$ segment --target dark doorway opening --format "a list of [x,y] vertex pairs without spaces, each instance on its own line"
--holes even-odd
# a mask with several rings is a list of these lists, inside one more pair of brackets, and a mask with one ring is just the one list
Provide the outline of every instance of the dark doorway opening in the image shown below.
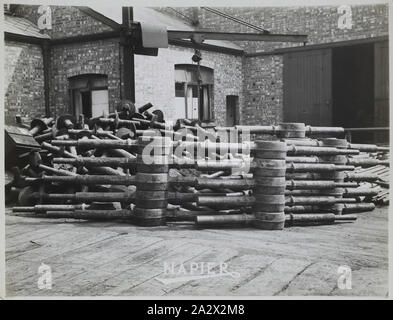
[[285,53],[283,74],[284,86],[284,112],[283,117],[285,122],[301,122],[316,126],[340,126],[346,128],[356,128],[351,130],[353,142],[370,143],[388,143],[389,109],[388,41],[384,41],[361,43],[357,42],[340,46],[336,44],[327,44],[326,48],[308,49]]
[[85,117],[91,118],[92,116],[91,96],[91,95],[90,91],[85,91],[87,92],[81,92],[82,104],[82,113],[83,113]]
[[226,126],[231,127],[239,124],[239,97],[235,95],[229,95],[227,96],[226,97]]
[[[375,127],[374,114],[374,44],[366,44],[332,48],[332,83],[333,117],[333,122],[335,126],[341,126],[347,128],[356,128]],[[360,142],[370,141],[374,138],[372,134],[365,132],[359,132],[352,138]]]

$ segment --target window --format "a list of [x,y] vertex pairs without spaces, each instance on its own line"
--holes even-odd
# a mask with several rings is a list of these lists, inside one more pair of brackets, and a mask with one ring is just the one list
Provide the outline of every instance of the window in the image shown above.
[[[200,67],[200,73],[198,76],[198,69],[196,65],[188,64],[175,65],[175,99],[177,112],[179,118],[198,119],[204,122],[208,122],[212,120],[213,98],[213,81],[214,83],[213,69],[201,66]],[[198,92],[198,78],[201,80],[199,84],[199,95]]]
[[71,101],[74,115],[77,117],[81,114],[88,118],[101,116],[105,113],[109,113],[109,108],[107,80],[107,75],[86,74],[69,78],[69,84]]

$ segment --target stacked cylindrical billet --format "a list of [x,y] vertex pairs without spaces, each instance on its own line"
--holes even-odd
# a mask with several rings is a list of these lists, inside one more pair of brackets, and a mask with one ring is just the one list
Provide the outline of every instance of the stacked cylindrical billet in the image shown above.
[[[325,138],[321,140],[324,146],[329,147],[334,147],[340,149],[347,149],[348,142],[344,139],[329,138]],[[334,155],[330,156],[320,156],[319,159],[324,163],[332,163],[338,165],[345,165],[347,162],[347,157],[344,155]],[[337,171],[329,173],[321,173],[322,180],[332,180],[339,183],[344,182],[344,173],[340,171]],[[343,188],[333,188],[331,189],[326,189],[325,192],[328,195],[332,195],[337,198],[342,198],[344,190]],[[334,213],[342,215],[343,204],[334,204],[331,209]]]
[[[291,139],[289,141],[305,145],[309,144],[314,145],[312,140],[306,140],[305,129],[305,125],[300,123],[286,123],[281,125],[283,131],[279,133],[281,138]],[[316,159],[318,163],[326,164],[343,165],[347,164],[345,155],[320,155],[317,157],[313,156],[309,157],[311,161]],[[344,175],[342,171],[330,171],[328,172],[323,172],[319,173],[319,179],[329,181],[340,183],[344,182]],[[322,147],[347,148],[347,141],[344,139],[326,138],[322,140]],[[321,190],[317,190],[315,195],[324,196],[332,196],[338,198],[342,198],[343,194],[343,188],[333,187],[335,188],[326,188]],[[340,213],[342,212],[343,204],[335,204],[331,205],[320,205],[319,210],[323,212],[329,212]],[[310,189],[306,192],[302,190],[288,191],[287,194],[294,195],[298,194],[299,195],[310,193],[312,196],[315,191],[311,189],[311,184]]]
[[[326,224],[330,224],[339,221],[354,221],[358,218],[354,215],[338,216],[332,213],[314,214],[291,214],[285,214],[285,221],[286,225],[290,226],[297,225],[307,225]],[[196,220],[199,227],[200,226],[228,225],[244,226],[248,226],[255,223],[256,219],[254,214],[230,214],[226,215],[207,215],[197,216]]]
[[[335,148],[343,151],[336,154],[331,154],[308,157],[290,157],[291,161],[295,162],[298,161],[302,163],[317,163],[323,165],[336,165],[337,170],[325,172],[313,173],[297,173],[289,174],[288,178],[295,179],[302,179],[327,181],[336,183],[337,185],[331,188],[324,188],[320,190],[314,190],[311,188],[304,190],[297,190],[294,188],[287,190],[287,195],[300,196],[314,196],[318,195],[327,197],[328,196],[337,198],[341,198],[350,196],[353,200],[359,200],[359,198],[353,199],[359,195],[364,196],[372,195],[376,191],[361,189],[353,189],[353,185],[351,189],[345,189],[347,187],[339,184],[351,184],[351,181],[356,181],[356,184],[361,181],[373,181],[376,177],[368,176],[362,176],[343,171],[342,168],[349,167],[356,165],[369,165],[373,162],[369,159],[357,161],[349,156],[351,154],[359,153],[357,149],[369,151],[374,150],[385,152],[387,148],[381,148],[374,145],[350,145],[346,139],[328,138],[318,140],[312,139],[298,140],[294,139],[286,140],[287,142],[302,146]],[[343,200],[342,203],[315,206],[311,211],[307,207],[300,208],[299,212],[332,212],[339,214],[350,212],[360,212],[364,211],[364,207],[371,211],[376,206],[365,204],[365,206],[355,203],[345,205]],[[292,211],[291,207],[287,207],[286,212],[295,212],[297,208]]]
[[135,224],[142,226],[157,226],[165,224],[165,218],[168,201],[169,173],[169,157],[171,153],[171,139],[164,137],[157,137],[141,136],[138,140],[139,145],[137,159],[136,190],[136,195],[135,206],[133,212],[133,220]]
[[[298,200],[306,201],[308,196],[316,197],[320,197],[320,205],[317,207],[318,211],[310,211],[302,210],[299,212],[333,212],[340,215],[345,206],[351,207],[353,211],[357,210],[362,211],[362,208],[358,208],[359,204],[348,204],[338,203],[326,204],[330,201],[321,201],[326,197],[341,198],[346,194],[352,197],[358,194],[368,195],[367,191],[362,190],[358,191],[354,189],[344,189],[345,185],[344,180],[351,181],[348,177],[352,175],[343,172],[344,169],[348,170],[352,170],[355,162],[345,154],[355,154],[360,152],[354,147],[386,151],[379,147],[371,145],[350,145],[345,139],[325,138],[320,140],[312,139],[305,136],[311,134],[334,134],[342,132],[343,128],[325,128],[311,127],[301,123],[282,123],[273,127],[273,133],[269,127],[250,127],[254,132],[267,133],[269,132],[287,143],[293,153],[305,153],[300,157],[287,157],[287,165],[291,172],[287,176],[287,187],[286,194],[290,196],[287,200],[286,212],[292,212],[291,208]],[[318,188],[318,190],[313,189],[313,183],[309,183],[309,187],[303,185],[299,190],[297,184],[291,180],[304,175],[312,175],[313,180],[315,176],[319,180],[329,182],[329,185],[337,184],[330,188],[326,187]],[[342,149],[352,149],[339,152],[319,149],[319,147]],[[319,173],[303,173],[308,166],[313,170],[317,170]],[[367,207],[372,209],[372,205]],[[351,198],[348,202],[355,199]],[[296,198],[298,196],[304,199]],[[344,208],[348,211],[350,208]],[[365,162],[367,165],[370,161]]]
[[[371,145],[351,145],[341,139],[311,139],[305,136],[316,133],[331,134],[342,133],[343,128],[325,128],[311,127],[301,123],[282,123],[276,126],[255,126],[250,132],[268,134],[284,141],[258,141],[247,145],[255,147],[252,167],[254,179],[231,178],[237,183],[222,183],[218,176],[250,158],[246,156],[235,158],[225,151],[220,152],[224,142],[215,144],[217,133],[208,132],[195,123],[188,121],[178,121],[173,129],[166,126],[160,113],[146,111],[152,106],[148,104],[137,110],[131,106],[102,118],[90,119],[89,126],[83,121],[78,124],[72,116],[63,116],[54,121],[36,121],[30,126],[36,140],[40,140],[42,148],[50,152],[42,154],[42,161],[37,157],[31,157],[31,162],[26,174],[33,179],[44,172],[51,176],[45,176],[46,185],[51,186],[47,190],[31,188],[20,192],[22,196],[30,193],[36,201],[25,205],[40,203],[46,204],[72,201],[76,206],[82,202],[89,204],[94,201],[121,202],[126,212],[131,212],[136,224],[147,226],[161,225],[165,223],[168,202],[186,207],[209,207],[219,215],[223,214],[223,208],[249,214],[252,207],[256,217],[252,224],[261,229],[282,229],[284,221],[284,211],[289,214],[322,212],[332,213],[364,211],[373,207],[357,203],[334,204],[327,196],[342,198],[348,185],[335,185],[331,182],[374,180],[370,175],[361,177],[341,170],[358,165],[362,160],[356,160],[331,150],[331,155],[327,147],[346,149],[383,150],[379,147]],[[214,172],[214,176],[198,177],[196,184],[186,177],[179,180],[183,186],[191,186],[186,193],[169,193],[168,185],[175,183],[169,177],[168,170],[169,140],[160,136],[169,133],[174,140],[184,140],[179,128],[193,133],[185,136],[184,145],[201,146],[216,154],[197,162],[187,157],[186,166],[198,172]],[[67,184],[81,186],[81,192],[59,194]],[[143,152],[150,148],[155,151],[149,161],[143,161]],[[211,142],[198,143],[197,131],[201,131]],[[69,172],[55,167],[60,164],[73,167]],[[107,185],[111,185],[109,192],[102,193]],[[184,161],[188,155],[184,154],[177,157]],[[82,186],[93,186],[88,193]],[[253,197],[248,196],[249,189],[253,189]],[[131,203],[135,203],[132,212],[128,207]],[[325,181],[332,187],[320,186]],[[297,183],[293,179],[303,179],[302,183]],[[136,191],[127,188],[136,185]],[[65,158],[53,158],[54,154]],[[107,217],[116,217],[110,212]],[[47,128],[53,122],[53,129]],[[98,216],[105,214],[102,209]],[[226,159],[220,163],[216,159]],[[285,194],[293,196],[285,199]],[[137,150],[137,158],[133,153]],[[340,169],[334,165],[341,165]]]
[[255,217],[253,224],[256,228],[271,230],[280,230],[284,228],[285,220],[284,207],[285,209],[285,192],[286,184],[285,180],[286,166],[285,160],[286,156],[286,144],[279,141],[267,141],[255,140],[254,161],[255,165],[253,173],[255,184],[253,191],[255,202],[253,209]]
[[[305,141],[309,140],[306,136],[306,125],[303,123],[280,123],[277,127],[276,136],[286,143],[284,144],[293,143],[306,144]],[[285,161],[290,164],[297,163],[292,161],[288,156]],[[288,190],[287,186],[286,192],[287,194],[292,192],[292,187]],[[286,177],[286,181],[292,181],[290,178]],[[286,210],[292,206],[288,205],[286,208]],[[310,188],[312,188],[312,184],[310,184]],[[286,185],[291,185],[290,183]]]

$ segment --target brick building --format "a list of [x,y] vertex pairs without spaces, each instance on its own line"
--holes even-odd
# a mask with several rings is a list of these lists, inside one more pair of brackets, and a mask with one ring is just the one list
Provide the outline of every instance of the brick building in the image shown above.
[[[34,23],[38,21],[37,6],[17,6],[5,16],[6,28],[6,102],[5,110],[7,122],[13,123],[15,114],[19,113],[31,117],[47,114],[54,115],[83,112],[88,116],[101,115],[103,110],[113,112],[120,103],[124,94],[124,77],[121,66],[123,60],[120,39],[114,38],[96,40],[72,41],[76,35],[90,35],[108,32],[121,24],[121,9],[110,11],[111,20],[92,8],[51,6],[52,30],[40,31]],[[163,110],[167,120],[173,120],[183,117],[198,118],[197,102],[195,100],[195,66],[191,59],[195,50],[187,43],[183,45],[171,45],[167,48],[159,50],[158,56],[135,55],[135,97],[137,106],[150,101],[155,107]],[[205,120],[217,119],[218,123],[225,125],[226,97],[235,97],[237,106],[242,102],[243,79],[242,58],[243,50],[240,46],[224,41],[211,41],[206,43],[201,64],[203,78],[206,82],[206,100]],[[173,30],[194,30],[178,19],[148,8],[135,8],[134,19],[139,22],[150,22],[155,21]],[[50,50],[47,54],[49,78],[46,101],[45,103],[44,65],[45,50]],[[182,81],[188,75],[190,79]]]
[[[244,102],[241,109],[242,121],[248,124],[266,123],[281,121],[307,122],[317,125],[341,125],[347,127],[361,127],[388,126],[388,5],[353,5],[346,9],[351,15],[351,25],[346,28],[339,28],[339,19],[344,15],[339,6],[297,7],[217,8],[220,12],[262,27],[273,33],[299,33],[308,35],[308,41],[306,46],[291,43],[269,42],[236,42],[246,50],[243,66],[244,82],[243,86]],[[196,12],[199,26],[220,31],[243,32],[250,31],[247,27],[206,10],[201,9]],[[184,15],[195,16],[195,11],[191,8],[176,9]],[[161,8],[169,14],[173,14],[172,10]]]
[[[264,28],[272,33],[309,35],[307,45],[290,43],[250,41],[205,41],[202,48],[201,74],[203,82],[203,110],[198,110],[195,92],[195,67],[190,60],[195,51],[189,41],[170,43],[168,48],[160,48],[157,56],[135,55],[135,98],[137,106],[151,101],[155,107],[163,110],[168,120],[184,117],[213,121],[219,125],[248,124],[270,124],[282,121],[303,122],[315,125],[341,125],[347,127],[388,126],[388,5],[347,6],[343,12],[336,6],[317,7],[247,8],[217,8],[223,15],[201,8],[134,8],[134,20],[162,25],[171,30],[210,30],[226,32],[256,32],[235,19]],[[15,114],[20,113],[30,116],[69,113],[96,115],[116,108],[124,96],[124,80],[121,44],[118,38],[96,39],[92,36],[85,41],[73,42],[69,39],[78,35],[106,34],[121,24],[121,9],[111,8],[61,7],[51,6],[52,30],[39,31],[37,7],[17,5],[6,16],[6,97],[5,102],[6,120],[11,123]],[[348,24],[340,27],[340,19],[346,15]],[[47,71],[49,83],[43,80]]]

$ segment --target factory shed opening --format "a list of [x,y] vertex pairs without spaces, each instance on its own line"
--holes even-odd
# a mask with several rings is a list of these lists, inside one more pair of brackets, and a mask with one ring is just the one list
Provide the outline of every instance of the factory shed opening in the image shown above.
[[[357,45],[345,47],[334,48],[332,51],[332,62],[333,70],[332,74],[333,94],[333,124],[349,128],[362,127],[374,127],[374,49],[372,44],[366,44],[364,45]],[[364,132],[357,135],[366,135]],[[367,139],[367,135],[361,140]]]
[[[333,91],[333,125],[342,126],[347,128],[372,127],[389,127],[388,94],[388,46],[387,42],[381,42],[379,43],[373,43],[333,48],[332,53],[332,59],[333,71],[332,75]],[[371,142],[374,140],[381,142],[388,142],[388,133],[380,133],[356,132],[353,136],[354,141]]]
[[[341,44],[336,43],[311,46],[307,48],[284,52],[284,69],[283,73],[284,85],[284,121],[309,123],[313,125],[326,126],[341,126],[345,128],[366,128],[389,127],[388,90],[388,42],[377,39],[373,41],[349,41]],[[354,130],[352,138],[354,142],[388,142],[388,134],[384,132],[358,131]]]

